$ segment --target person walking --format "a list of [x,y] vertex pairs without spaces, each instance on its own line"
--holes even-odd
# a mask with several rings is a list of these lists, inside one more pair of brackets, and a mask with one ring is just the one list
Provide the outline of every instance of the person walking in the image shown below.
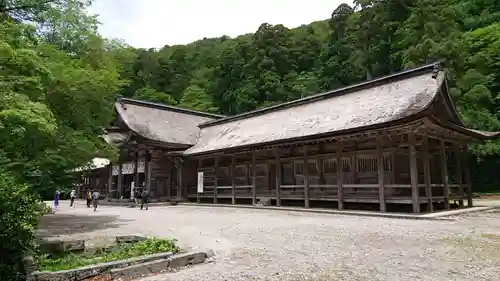
[[96,210],[98,205],[99,193],[97,190],[94,190],[92,194],[92,201],[94,209],[94,213]]
[[57,210],[59,207],[60,193],[61,192],[57,189],[55,193],[55,196],[54,205]]
[[74,204],[74,203],[76,196],[76,191],[73,189],[70,194],[70,207],[75,207]]
[[86,193],[87,207],[89,208],[91,207],[92,195],[92,194],[89,188],[88,190],[87,188]]
[[145,205],[145,209],[148,210],[149,196],[149,191],[144,188],[142,191],[141,196],[141,209],[140,207],[141,211]]

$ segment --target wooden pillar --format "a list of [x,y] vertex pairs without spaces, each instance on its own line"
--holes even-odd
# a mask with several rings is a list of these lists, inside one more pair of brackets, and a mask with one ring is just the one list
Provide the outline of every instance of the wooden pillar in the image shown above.
[[120,157],[119,162],[118,169],[119,169],[118,173],[117,186],[117,198],[120,200],[123,192],[123,166],[122,157]]
[[152,166],[151,164],[152,156],[150,152],[149,151],[146,155],[145,160],[145,170],[146,174],[145,181],[146,179],[145,188],[146,190],[150,191],[151,185],[151,178]]
[[446,159],[446,149],[444,140],[440,140],[440,153],[441,173],[441,177],[442,183],[444,187],[443,189],[444,197],[444,205],[445,209],[450,209],[449,200],[449,195],[450,193],[449,188],[448,175]]
[[140,186],[139,185],[139,174],[138,170],[139,158],[139,153],[136,151],[134,154],[134,187]]
[[236,166],[235,168],[236,159],[235,155],[232,155],[231,168],[232,187],[232,203],[233,205],[236,204],[236,181],[235,174]]
[[[113,187],[113,165],[110,161],[108,175],[108,185],[107,196],[109,199],[111,195],[111,191]],[[79,197],[80,195],[80,185],[78,185],[78,189],[77,193]]]
[[182,201],[184,197],[183,190],[184,192],[183,179],[183,160],[180,158],[179,157],[177,164],[177,201]]
[[[198,163],[197,175],[198,177],[198,173],[201,171],[202,167],[202,163],[203,165],[202,161],[204,160],[200,159],[199,158]],[[199,205],[200,201],[201,203],[200,192],[198,192],[198,186],[197,188],[197,202]]]
[[217,155],[214,160],[214,180],[213,203],[216,204],[218,203],[218,197],[217,199],[218,191],[218,179],[217,175],[218,165],[219,158]]
[[281,165],[279,151],[277,150],[275,151],[276,163],[276,204],[277,206],[281,206],[280,192],[281,180],[281,174],[282,170],[281,169]]
[[336,157],[337,167],[337,175],[336,173],[337,178],[338,198],[338,207],[339,211],[344,209],[343,200],[343,165],[341,155],[342,149],[343,148],[339,146],[337,149]]
[[306,144],[304,147],[304,194],[305,208],[309,208],[310,207],[309,196],[309,178],[308,151],[308,147]]
[[408,136],[409,142],[409,150],[410,172],[411,184],[412,194],[412,198],[413,212],[415,213],[420,213],[419,192],[418,181],[417,158],[415,144],[415,137],[411,132]]
[[433,212],[433,201],[431,181],[431,177],[430,160],[431,156],[429,150],[428,138],[427,136],[423,136],[423,160],[424,178],[426,189],[426,196],[428,200],[427,209],[428,212]]
[[455,152],[455,156],[457,164],[456,176],[457,178],[457,183],[459,186],[458,188],[460,196],[459,203],[459,208],[464,208],[464,189],[462,175],[462,153],[461,146],[457,144],[455,146],[454,144]]
[[462,153],[462,155],[463,163],[462,161],[465,177],[465,182],[467,194],[467,196],[468,208],[473,207],[472,187],[470,170],[468,158],[468,148],[466,144]]
[[252,204],[255,205],[256,203],[256,155],[255,151],[252,151]]
[[383,144],[382,139],[378,139],[377,142],[377,157],[378,173],[379,193],[380,211],[382,212],[386,212],[385,192],[384,175],[384,167],[383,148]]

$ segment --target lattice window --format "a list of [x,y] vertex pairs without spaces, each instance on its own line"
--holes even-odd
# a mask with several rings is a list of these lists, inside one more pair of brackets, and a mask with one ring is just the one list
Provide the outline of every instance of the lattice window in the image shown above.
[[384,153],[383,159],[384,165],[384,171],[387,172],[392,172],[393,168],[392,157],[391,158],[391,153]]
[[304,174],[304,165],[303,161],[295,161],[294,164],[294,174],[297,176],[303,176]]
[[[257,186],[267,186],[268,181],[268,177],[267,164],[258,164],[254,167],[256,167],[256,182]],[[252,167],[254,165],[250,165],[250,175],[253,176],[253,172]]]
[[337,171],[337,162],[335,158],[330,158],[326,159],[323,159],[323,173],[326,174],[335,174]]
[[343,156],[342,161],[342,172],[345,173],[350,173],[352,171],[351,164],[351,159],[349,158],[344,158]]
[[377,159],[376,156],[357,156],[357,171],[361,173],[365,173],[376,172],[378,169]]
[[318,166],[318,164],[316,160],[308,160],[308,175],[312,176],[319,175]]

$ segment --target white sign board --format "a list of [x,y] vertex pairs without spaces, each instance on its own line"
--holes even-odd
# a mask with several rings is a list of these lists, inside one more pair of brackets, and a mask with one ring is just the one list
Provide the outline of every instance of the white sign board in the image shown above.
[[197,192],[199,193],[203,193],[203,183],[204,173],[202,172],[198,172],[198,181]]

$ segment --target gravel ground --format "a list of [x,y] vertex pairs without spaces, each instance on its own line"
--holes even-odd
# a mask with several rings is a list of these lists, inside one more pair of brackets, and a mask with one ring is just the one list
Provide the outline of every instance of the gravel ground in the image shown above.
[[148,277],[141,281],[180,280],[208,280],[212,281],[227,280],[315,280],[319,281],[334,280],[430,280],[434,281],[457,280],[500,280],[500,210],[457,216],[454,221],[432,221],[393,219],[246,209],[181,206],[153,207],[147,212],[132,208],[101,206],[96,213],[80,204],[75,208],[69,208],[64,201],[56,214],[47,216],[43,220],[39,234],[49,237],[57,236],[90,239],[96,243],[103,239],[119,234],[139,234],[172,237],[178,239],[180,246],[188,250],[211,248],[217,253],[214,259],[205,264],[183,269],[176,273],[170,273]]

